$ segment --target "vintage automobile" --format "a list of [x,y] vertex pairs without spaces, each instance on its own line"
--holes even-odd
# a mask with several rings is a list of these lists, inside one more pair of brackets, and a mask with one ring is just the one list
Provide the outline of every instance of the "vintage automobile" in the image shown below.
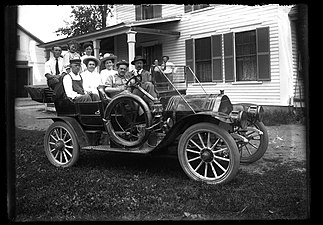
[[[268,135],[262,122],[263,108],[257,105],[249,104],[243,104],[233,105],[222,89],[212,94],[187,95],[185,83],[186,71],[192,70],[184,65],[182,70],[184,75],[182,81],[172,81],[161,71],[161,75],[164,82],[155,82],[159,98],[154,98],[140,87],[138,77],[134,75],[127,81],[127,86],[131,89],[137,88],[154,104],[149,104],[142,98],[128,91],[122,92],[110,98],[105,98],[101,95],[101,101],[81,103],[75,103],[68,98],[56,99],[54,103],[57,115],[39,118],[40,119],[50,119],[54,121],[46,131],[44,139],[44,148],[47,157],[52,164],[59,167],[70,167],[76,163],[80,155],[80,150],[97,150],[109,152],[116,152],[150,154],[168,154],[177,155],[180,165],[189,178],[211,184],[216,184],[228,182],[236,176],[240,163],[251,163],[261,158],[267,149],[268,143]],[[168,84],[167,88],[161,85],[157,87],[161,83]],[[200,82],[193,72],[196,82]],[[32,87],[26,89],[31,93]]]

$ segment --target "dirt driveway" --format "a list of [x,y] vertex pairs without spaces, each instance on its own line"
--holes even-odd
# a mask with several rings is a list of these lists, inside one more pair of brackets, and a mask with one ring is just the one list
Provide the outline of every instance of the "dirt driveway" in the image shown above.
[[[248,165],[241,165],[241,169],[253,173],[262,173],[272,168],[274,164],[280,163],[299,162],[306,162],[306,128],[304,125],[292,124],[291,125],[269,126],[267,127],[269,138],[269,146],[264,156],[256,162]],[[16,106],[15,115],[15,122],[17,127],[29,130],[40,130],[45,131],[53,121],[49,119],[36,119],[36,117],[44,117],[56,114],[52,111],[44,111],[45,107],[41,104],[37,105],[25,106]],[[295,169],[305,173],[305,167]]]

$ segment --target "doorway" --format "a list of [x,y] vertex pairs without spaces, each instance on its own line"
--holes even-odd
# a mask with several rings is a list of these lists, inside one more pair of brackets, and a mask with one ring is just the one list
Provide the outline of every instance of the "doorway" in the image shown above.
[[32,70],[28,67],[26,68],[20,67],[16,67],[16,80],[15,84],[16,88],[16,97],[19,98],[24,98],[28,97],[28,93],[24,87],[26,85],[30,85],[31,83],[30,74],[30,70]]
[[149,71],[151,66],[156,58],[157,60],[158,58],[159,63],[161,62],[162,52],[162,45],[160,44],[157,45],[141,47],[137,48],[136,51],[136,55],[142,55],[144,59],[145,58],[147,62],[145,66],[144,64],[144,69]]

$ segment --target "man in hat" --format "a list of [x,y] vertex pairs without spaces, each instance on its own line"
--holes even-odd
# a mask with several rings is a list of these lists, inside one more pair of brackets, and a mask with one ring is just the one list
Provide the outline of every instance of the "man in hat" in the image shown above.
[[105,83],[105,89],[104,87],[105,92],[109,93],[110,97],[112,97],[117,94],[125,90],[126,90],[126,83],[127,81],[130,77],[128,72],[128,68],[129,64],[126,60],[122,60],[116,63],[117,69],[117,73],[112,75],[108,76]]
[[80,72],[81,64],[81,59],[77,58],[75,59],[71,59],[69,62],[71,70],[69,74],[65,75],[63,79],[63,85],[65,92],[66,96],[75,102],[85,102],[92,101],[91,97],[90,95],[85,93],[83,86],[83,82],[82,78],[79,73]]
[[86,65],[86,71],[82,72],[81,76],[83,80],[83,86],[85,93],[89,94],[92,100],[96,101],[100,100],[98,91],[98,87],[101,83],[101,79],[100,74],[96,71],[96,67],[100,65],[100,61],[95,57],[93,56],[89,56],[84,59],[83,60],[83,64]]
[[63,71],[63,57],[61,56],[62,50],[61,46],[57,45],[56,45],[52,47],[53,58],[52,56],[45,64],[45,76],[47,79],[47,83],[50,88],[54,90],[54,89],[56,85],[59,81],[59,78],[64,74]]
[[[140,80],[141,78],[140,86],[152,96],[152,97],[157,98],[157,94],[155,90],[154,81],[153,83],[152,77],[149,71],[143,69],[143,65],[146,63],[146,59],[145,59],[141,56],[135,56],[134,60],[130,63],[133,65],[135,65],[135,69],[132,73],[135,75],[139,75]],[[135,89],[134,88],[133,93],[141,97],[147,102],[150,104],[152,103],[144,94],[137,89]]]

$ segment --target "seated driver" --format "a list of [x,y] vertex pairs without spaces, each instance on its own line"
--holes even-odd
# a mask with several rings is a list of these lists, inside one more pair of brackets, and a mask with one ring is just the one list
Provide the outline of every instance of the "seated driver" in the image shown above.
[[128,72],[128,68],[129,64],[127,61],[123,60],[122,60],[116,63],[117,70],[117,73],[115,74],[110,74],[106,79],[104,90],[105,92],[109,94],[110,97],[112,97],[121,92],[125,90],[126,90],[126,83],[129,78],[130,78],[130,74]]
[[[141,80],[139,85],[152,96],[152,97],[157,98],[157,95],[154,84],[153,85],[152,77],[149,71],[143,69],[143,65],[147,62],[146,61],[142,56],[135,56],[134,60],[130,63],[133,65],[135,65],[135,70],[133,71],[133,75],[139,75],[139,76]],[[134,89],[133,92],[135,94],[141,97],[150,105],[152,104],[152,101],[147,97],[140,91],[138,89]]]

